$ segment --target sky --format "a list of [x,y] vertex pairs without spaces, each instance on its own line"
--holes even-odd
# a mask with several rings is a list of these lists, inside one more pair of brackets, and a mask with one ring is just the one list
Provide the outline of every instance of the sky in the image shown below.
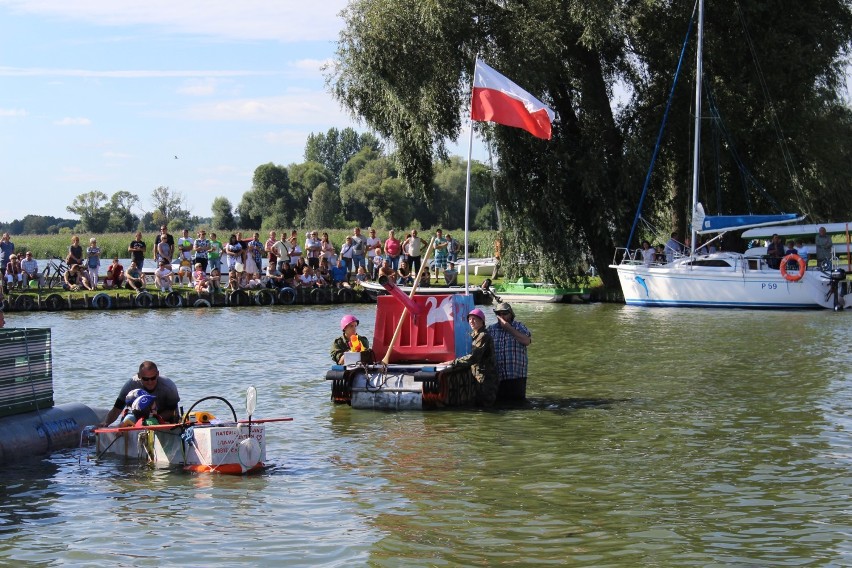
[[[334,55],[346,0],[72,0],[0,0],[0,223],[34,214],[74,218],[66,209],[78,195],[97,190],[109,195],[126,190],[140,197],[140,213],[151,209],[150,195],[156,187],[166,186],[184,196],[192,214],[210,217],[213,199],[223,195],[236,207],[249,188],[255,167],[270,162],[286,166],[304,161],[304,147],[308,134],[351,127],[363,133],[369,129],[348,114],[328,93],[322,68]],[[451,153],[466,155],[468,132],[465,128]],[[476,140],[473,158],[486,160],[485,148]]]
[[152,190],[163,185],[183,195],[192,214],[210,217],[213,199],[223,195],[236,207],[250,186],[255,167],[270,162],[282,165],[304,162],[304,145],[309,134],[351,127],[362,133],[369,129],[352,118],[328,93],[321,67],[333,58],[346,0],[226,0],[0,0],[0,221],[7,222],[32,214],[76,218],[65,209],[77,195],[96,190],[109,195],[122,190],[139,195],[141,210],[150,210]]

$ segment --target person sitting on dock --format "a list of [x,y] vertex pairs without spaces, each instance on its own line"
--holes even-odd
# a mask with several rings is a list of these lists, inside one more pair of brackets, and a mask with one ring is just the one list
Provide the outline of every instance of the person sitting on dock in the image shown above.
[[221,292],[221,273],[220,268],[214,267],[210,272],[208,280],[208,291],[211,295]]
[[201,262],[196,262],[195,266],[195,270],[193,274],[194,283],[194,287],[197,293],[203,293],[208,291],[208,278],[203,266]]
[[107,271],[108,279],[110,271],[112,274],[112,282],[111,287],[116,288],[121,288],[124,284],[126,280],[126,275],[125,270],[118,257],[119,256],[115,256]]
[[283,285],[287,287],[295,287],[296,283],[297,275],[295,269],[291,265],[290,260],[282,260],[280,267]]
[[359,321],[354,315],[348,314],[341,319],[340,326],[342,331],[341,335],[335,338],[331,347],[330,356],[335,363],[340,364],[344,364],[344,353],[349,352],[371,352],[368,339],[365,336],[357,335],[357,328]]
[[477,405],[487,407],[493,406],[497,396],[499,381],[499,377],[496,365],[494,342],[485,327],[485,316],[481,309],[475,308],[468,315],[468,322],[471,328],[472,348],[469,354],[446,363],[450,368],[470,368],[473,378],[477,384],[476,401]]
[[382,265],[379,269],[377,273],[377,281],[384,277],[395,283],[397,278],[397,272],[393,269],[390,259],[385,258]]
[[16,254],[11,254],[5,268],[5,274],[7,290],[16,287],[20,290],[23,286],[23,272],[20,261],[19,262]]
[[145,289],[145,283],[140,270],[135,261],[131,261],[130,265],[126,273],[126,286],[138,293]]
[[400,286],[409,286],[413,285],[413,277],[408,267],[407,261],[401,261],[399,268],[397,271],[398,278],[396,283]]
[[349,273],[342,257],[338,257],[336,266],[332,267],[329,272],[333,285],[338,288],[347,288],[351,287],[349,281]]
[[78,291],[82,289],[93,290],[86,274],[83,270],[82,265],[76,264],[72,264],[65,272],[63,276],[63,288],[68,291]]
[[165,260],[161,260],[159,268],[154,272],[155,285],[162,292],[172,292],[172,271],[169,263]]
[[29,287],[29,283],[33,281],[37,281],[39,289],[44,287],[44,274],[38,270],[38,262],[34,259],[31,251],[26,251],[24,260],[21,263],[22,275],[23,273],[24,286]]
[[510,304],[506,302],[501,302],[493,310],[499,321],[488,327],[488,331],[494,341],[495,350],[500,382],[497,396],[499,400],[523,401],[525,398],[528,362],[527,348],[531,343],[531,333],[525,325],[515,319],[515,315]]
[[125,399],[132,390],[143,389],[145,393],[156,397],[159,413],[163,420],[168,423],[176,422],[179,418],[178,413],[178,405],[180,398],[176,384],[166,377],[160,375],[156,364],[151,361],[144,361],[140,366],[137,374],[125,383],[120,391],[112,409],[111,408],[102,424],[104,426],[110,424],[118,418],[125,406]]
[[447,268],[444,271],[443,275],[447,286],[458,286],[457,278],[458,280],[458,270],[456,270],[454,262],[448,262]]
[[242,289],[240,281],[239,273],[234,268],[229,271],[227,290],[231,292]]

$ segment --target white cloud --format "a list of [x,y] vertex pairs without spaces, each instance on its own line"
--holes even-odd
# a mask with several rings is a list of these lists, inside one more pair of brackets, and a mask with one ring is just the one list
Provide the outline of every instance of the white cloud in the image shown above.
[[298,124],[335,123],[350,122],[349,117],[327,93],[306,91],[275,97],[226,100],[192,106],[186,110],[186,117],[195,120],[249,121],[276,124]]
[[87,126],[91,125],[91,120],[87,118],[81,117],[66,117],[53,123],[59,126]]
[[131,79],[142,78],[219,78],[253,76],[270,76],[282,73],[273,71],[218,70],[118,70],[98,71],[86,69],[30,68],[4,67],[0,65],[0,76],[15,77],[66,77],[89,78],[127,78]]
[[24,117],[28,115],[27,111],[23,109],[6,109],[0,108],[0,117]]
[[306,3],[302,0],[243,0],[236,2],[229,0],[125,0],[118,2],[112,0],[76,0],[72,3],[65,0],[0,0],[0,5],[4,5],[16,12],[58,17],[103,26],[148,26],[158,28],[160,32],[198,35],[222,39],[248,41],[271,40],[283,42],[334,40],[343,24],[337,14],[346,6],[346,0],[328,0]]
[[127,159],[133,157],[129,154],[110,151],[106,151],[101,155],[105,158],[112,159]]
[[186,81],[183,86],[182,86],[176,90],[179,94],[191,96],[210,96],[216,93],[219,81],[211,77],[208,77],[203,79],[195,79]]

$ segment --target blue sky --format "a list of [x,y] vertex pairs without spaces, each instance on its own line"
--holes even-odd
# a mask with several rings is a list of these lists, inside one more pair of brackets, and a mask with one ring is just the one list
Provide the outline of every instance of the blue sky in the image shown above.
[[183,193],[193,214],[209,217],[213,198],[225,195],[235,207],[251,184],[253,169],[267,161],[285,165],[302,162],[307,134],[350,126],[365,132],[328,94],[320,67],[333,56],[346,0],[207,1],[189,0],[0,0],[0,221],[7,222],[30,213],[74,218],[65,208],[80,194],[97,189],[108,195],[122,189],[138,195],[145,210],[151,209],[150,194],[159,185]]
[[[209,216],[214,197],[226,196],[236,208],[258,165],[270,162],[285,165],[302,162],[305,140],[310,133],[349,126],[366,131],[328,95],[320,67],[332,58],[346,0],[61,0],[0,0],[0,221],[7,222],[31,213],[73,218],[65,209],[77,195],[97,189],[108,195],[123,189],[140,196],[142,210],[150,210],[150,193],[160,185],[181,193],[194,215]],[[453,153],[466,155],[468,130],[464,130]],[[474,158],[485,160],[484,147],[474,142]]]

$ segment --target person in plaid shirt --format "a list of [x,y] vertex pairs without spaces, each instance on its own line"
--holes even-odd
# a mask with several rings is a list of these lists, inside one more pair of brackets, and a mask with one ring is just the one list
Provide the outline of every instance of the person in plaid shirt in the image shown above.
[[493,310],[499,322],[489,326],[487,331],[493,338],[500,381],[497,398],[501,401],[525,401],[528,362],[527,353],[527,347],[531,342],[531,333],[525,325],[515,320],[515,315],[509,303],[501,302]]

